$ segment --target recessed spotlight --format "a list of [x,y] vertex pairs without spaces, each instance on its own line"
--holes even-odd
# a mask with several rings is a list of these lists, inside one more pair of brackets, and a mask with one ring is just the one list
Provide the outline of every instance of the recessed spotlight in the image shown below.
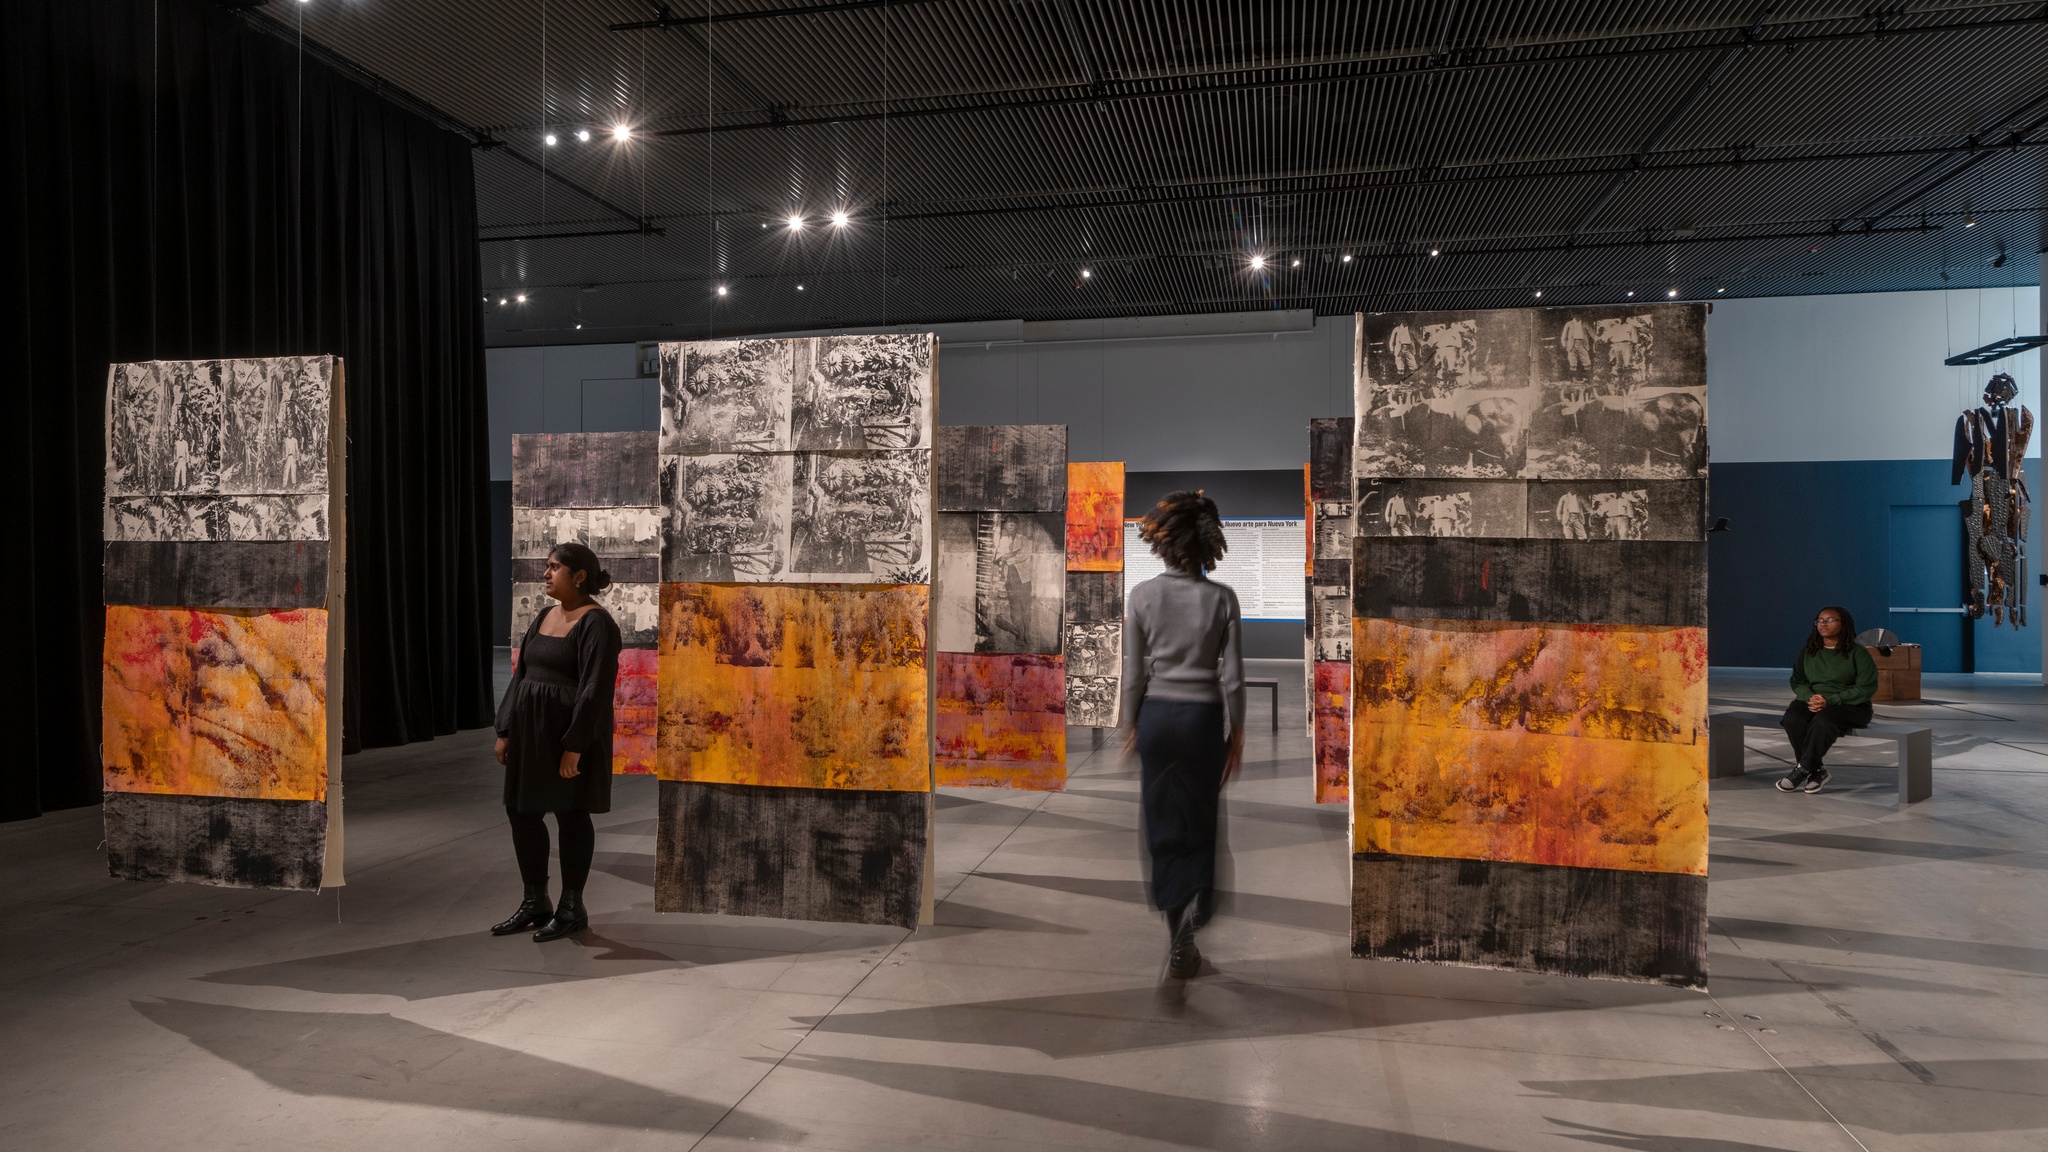
[[1265,265],[1265,258],[1260,255],[1253,255],[1250,260],[1250,266],[1254,269],[1262,269]]
[[1302,264],[1300,258],[1296,258],[1291,261],[1291,267],[1298,267]]
[[1674,298],[1678,295],[1678,290],[1674,288],[1667,291],[1667,296]]
[[1978,221],[1973,216],[1965,221],[1963,226],[1966,228],[1973,228],[1978,225]]
[[509,303],[507,299],[501,297],[498,302],[500,306],[505,306]]
[[1627,296],[1632,298],[1635,294],[1634,290],[1629,290],[1626,294]]
[[557,145],[558,141],[557,135],[551,132],[544,135],[544,141],[546,145],[551,147]]
[[1717,287],[1716,291],[1718,295],[1719,294],[1725,294],[1725,287]]
[[1341,261],[1347,263],[1352,262],[1353,258],[1352,254],[1348,253],[1342,254]]
[[1084,268],[1080,271],[1081,278],[1086,279],[1091,278],[1092,274],[1091,270]]
[[523,303],[527,302],[527,296],[524,294],[520,294],[516,296],[516,301],[523,304]]
[[797,291],[801,292],[805,290],[805,286],[800,283],[796,287]]
[[575,328],[578,330],[582,329],[583,325],[581,322],[575,323]]
[[629,126],[623,123],[615,125],[612,129],[612,135],[615,141],[623,142],[628,140],[631,135],[631,130]]
[[801,215],[793,214],[786,218],[787,227],[792,231],[796,231],[801,229],[803,225],[803,219]]
[[726,296],[728,291],[726,286],[722,285],[719,285],[716,290],[718,296]]
[[579,129],[576,133],[576,137],[581,142],[589,142],[591,135],[588,129]]
[[1543,294],[1541,290],[1535,290],[1534,295],[1537,298],[1541,298]]
[[848,225],[850,221],[847,213],[842,211],[833,213],[831,218],[832,222],[835,227],[844,227]]
[[764,231],[768,226],[767,222],[763,221],[760,226]]
[[1431,248],[1429,254],[1432,258],[1437,257],[1441,254],[1438,248]]

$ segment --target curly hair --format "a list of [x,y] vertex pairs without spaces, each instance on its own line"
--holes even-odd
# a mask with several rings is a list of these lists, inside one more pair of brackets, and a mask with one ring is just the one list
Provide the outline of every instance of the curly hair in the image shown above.
[[1213,569],[1228,549],[1216,504],[1200,490],[1169,493],[1140,521],[1140,535],[1163,562],[1172,568],[1187,572],[1206,572]]

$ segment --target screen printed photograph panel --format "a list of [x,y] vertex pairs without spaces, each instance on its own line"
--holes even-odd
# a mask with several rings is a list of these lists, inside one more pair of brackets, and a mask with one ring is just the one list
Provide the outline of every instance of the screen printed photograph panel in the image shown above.
[[1362,315],[1357,319],[1355,358],[1355,479],[1399,477],[1515,478],[1524,475],[1528,459],[1530,430],[1540,399],[1532,364],[1535,322],[1529,309]]
[[935,507],[942,511],[1065,512],[1067,507],[1068,433],[1066,425],[1002,425],[998,426],[951,426],[938,429],[935,471]]
[[917,586],[738,585],[673,583],[662,585],[659,651],[658,773],[663,779],[775,786],[923,791],[929,788],[927,652],[928,588]]
[[1706,417],[1705,308],[1697,304],[1542,309],[1531,314],[1534,319],[1533,373],[1543,397],[1531,429],[1529,476],[1549,478],[1695,479],[1704,477],[1707,460]]

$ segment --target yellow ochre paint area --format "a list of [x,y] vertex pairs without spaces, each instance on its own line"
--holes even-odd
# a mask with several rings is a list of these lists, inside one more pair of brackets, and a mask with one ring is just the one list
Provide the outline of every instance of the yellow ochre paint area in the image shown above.
[[930,589],[921,585],[752,584],[669,583],[661,586],[656,773],[662,779],[793,787],[923,791],[930,790],[929,695],[925,653]]
[[1123,571],[1125,465],[1121,462],[1072,462],[1068,464],[1068,497],[1066,517],[1066,568],[1071,571]]
[[327,782],[327,613],[321,609],[262,610],[157,608],[113,605],[105,608],[102,723],[103,784],[107,791],[288,800],[324,800]]
[[1705,629],[1698,628],[1359,619],[1354,621],[1352,776],[1355,850],[1699,875],[1706,872],[1707,780]]

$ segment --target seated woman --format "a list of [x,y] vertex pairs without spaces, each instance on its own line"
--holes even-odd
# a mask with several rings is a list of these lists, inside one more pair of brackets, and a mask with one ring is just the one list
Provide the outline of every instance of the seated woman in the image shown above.
[[1867,726],[1873,718],[1871,702],[1880,677],[1870,652],[1856,641],[1853,618],[1846,608],[1827,606],[1818,611],[1812,632],[1794,662],[1791,683],[1796,698],[1781,720],[1796,755],[1795,768],[1775,785],[1780,791],[1820,792],[1830,776],[1821,760],[1837,739],[1854,729]]

